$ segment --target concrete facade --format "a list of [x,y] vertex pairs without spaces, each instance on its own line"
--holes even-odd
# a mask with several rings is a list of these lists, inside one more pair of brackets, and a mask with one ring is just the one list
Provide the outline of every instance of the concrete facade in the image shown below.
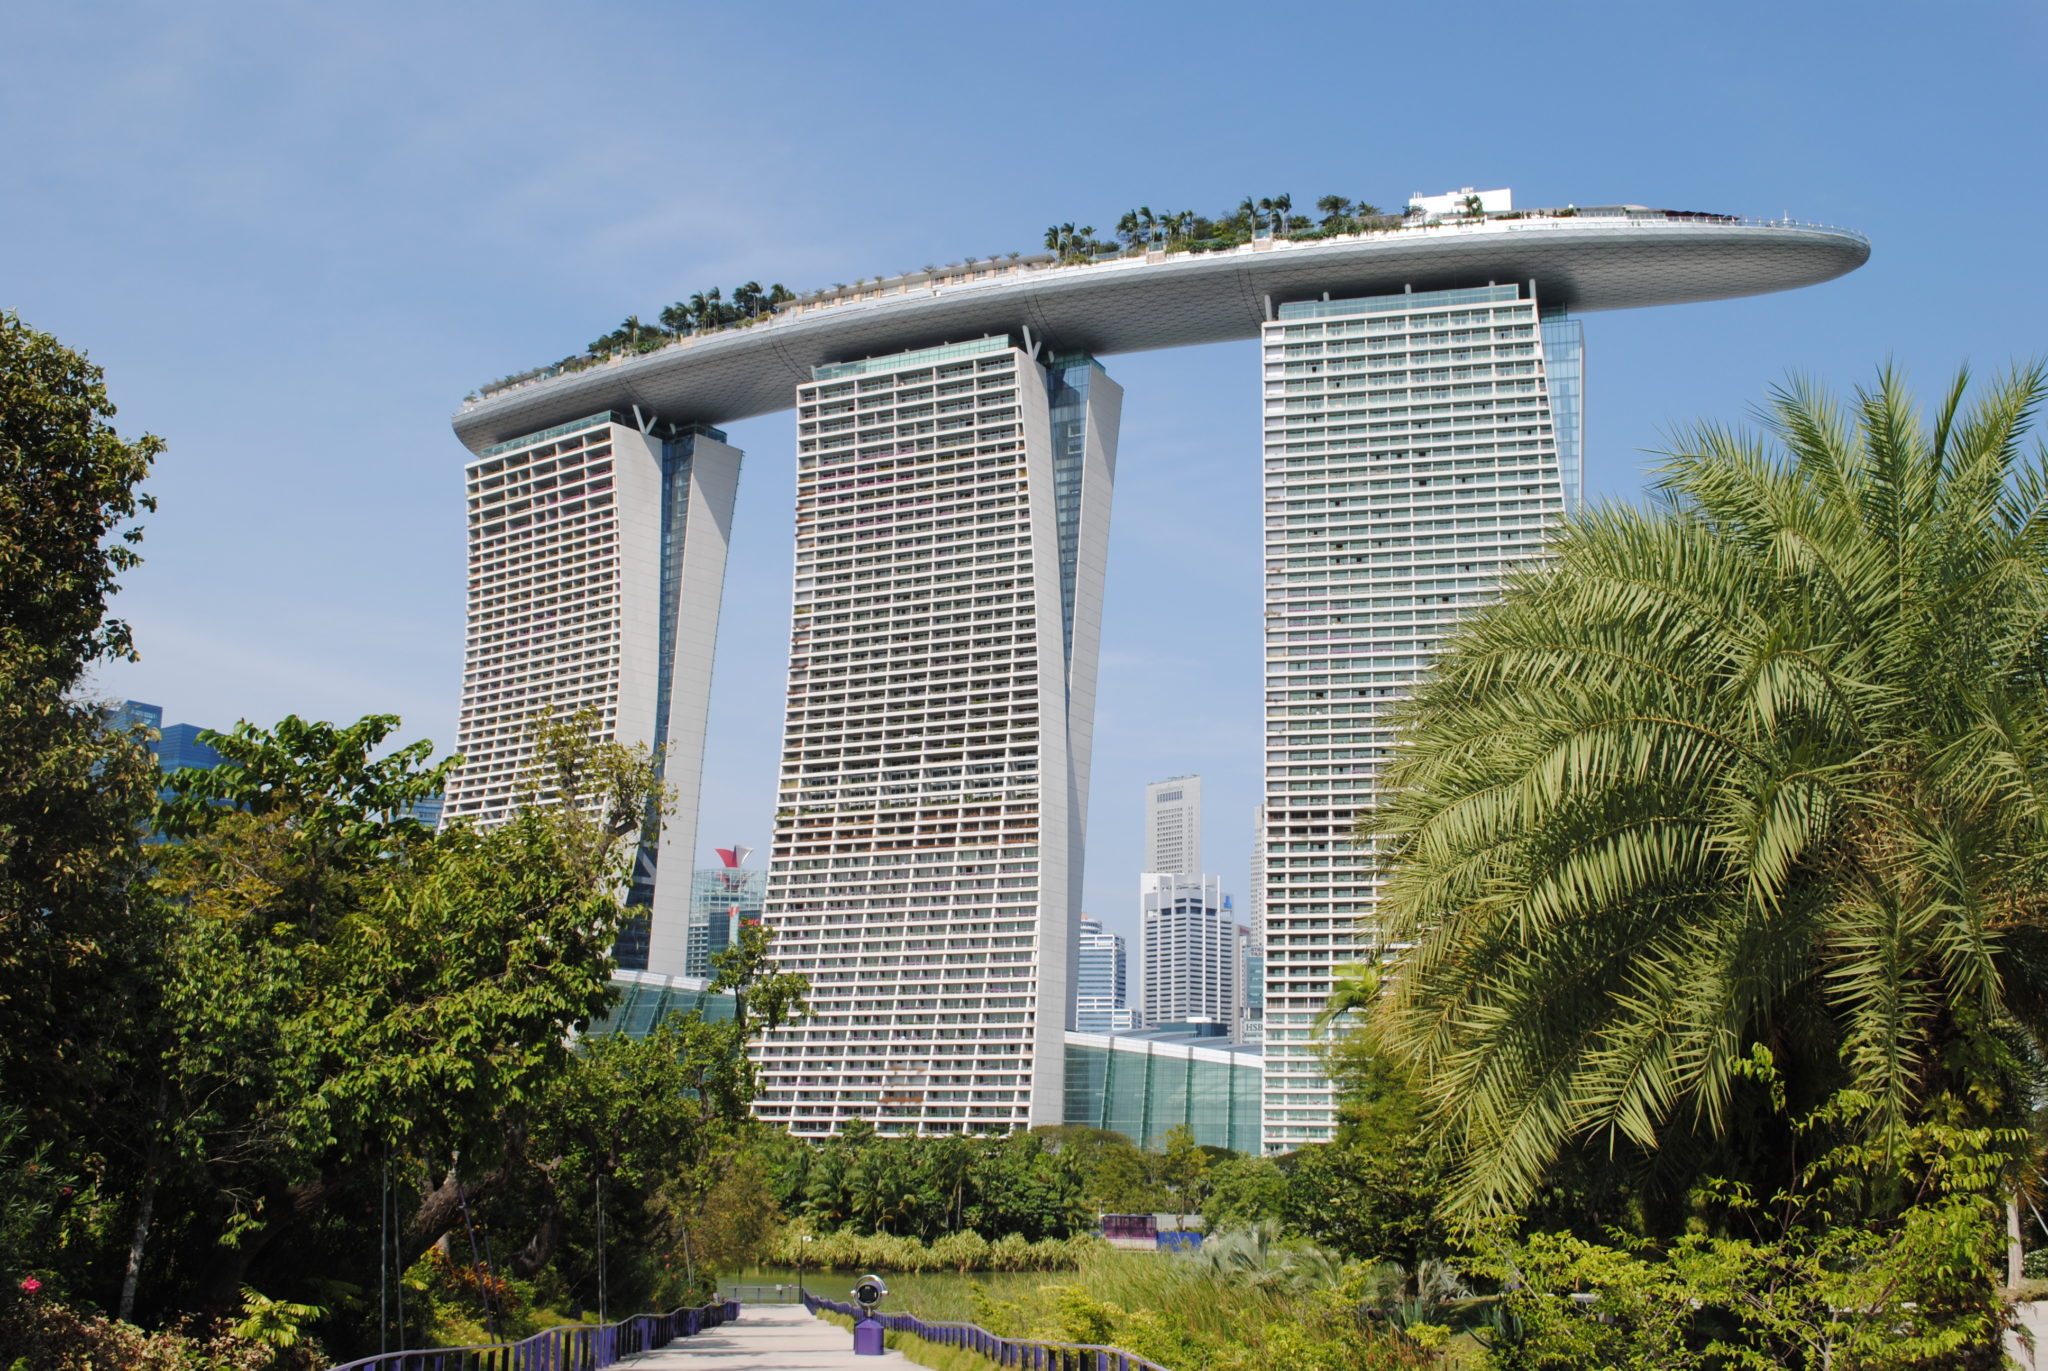
[[1062,1108],[1062,1037],[1072,1014],[1101,597],[1121,389],[1088,357],[1055,357],[999,337],[821,368],[798,391],[797,548],[788,709],[765,921],[775,932],[782,965],[811,977],[814,1017],[762,1042],[759,1115],[803,1135],[828,1135],[859,1118],[886,1132],[970,1132],[1058,1123]]
[[469,584],[464,676],[456,746],[464,761],[450,776],[441,822],[500,823],[528,801],[553,801],[531,769],[533,722],[590,713],[596,738],[651,749],[674,808],[648,835],[637,857],[629,903],[647,912],[621,935],[620,960],[626,966],[674,974],[684,970],[700,776],[718,617],[741,456],[716,430],[644,425],[607,411],[491,447],[467,465]]

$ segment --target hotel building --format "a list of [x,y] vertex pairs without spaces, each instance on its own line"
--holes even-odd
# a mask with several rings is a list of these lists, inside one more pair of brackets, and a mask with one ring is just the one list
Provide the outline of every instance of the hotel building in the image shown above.
[[813,1018],[770,1035],[761,1046],[759,1115],[802,1135],[828,1135],[859,1118],[886,1132],[974,1132],[1059,1122],[1063,1107],[1063,1036],[1072,1010],[1101,599],[1121,391],[1089,356],[1052,356],[999,336],[821,367],[799,388],[795,574],[787,721],[765,916],[785,968],[810,977]]
[[1581,498],[1583,343],[1577,320],[1545,312],[1534,286],[1492,286],[1284,304],[1263,328],[1266,755],[1263,858],[1265,1148],[1276,1152],[1332,1136],[1335,1104],[1317,1061],[1315,1021],[1341,968],[1387,957],[1373,914],[1377,888],[1370,848],[1354,840],[1358,823],[1377,803],[1379,771],[1393,743],[1386,712],[1408,692],[1459,617],[1494,596],[1507,572],[1541,557],[1546,531]]
[[635,912],[616,949],[620,966],[663,974],[684,973],[699,786],[717,622],[741,455],[717,429],[653,423],[608,410],[485,447],[466,467],[469,568],[465,665],[456,744],[462,762],[449,776],[441,822],[501,823],[536,792],[532,743],[535,720],[588,716],[595,738],[650,748],[674,804],[664,819],[652,820],[637,856],[628,902]]
[[[1264,939],[1264,1149],[1278,1151],[1330,1136],[1335,1111],[1314,1054],[1315,1023],[1340,967],[1383,957],[1371,855],[1353,841],[1390,745],[1385,711],[1411,688],[1455,621],[1531,560],[1580,489],[1584,315],[1797,289],[1848,274],[1869,258],[1869,241],[1848,229],[1629,205],[1518,209],[1504,190],[1419,198],[1415,217],[1367,231],[1182,252],[1141,245],[1107,261],[981,260],[818,292],[737,327],[689,335],[652,350],[552,366],[485,388],[453,420],[469,454],[469,618],[459,748],[446,822],[497,822],[530,791],[528,733],[533,717],[592,710],[598,735],[656,747],[679,807],[644,843],[631,897],[647,919],[621,943],[622,960],[661,980],[684,968],[698,769],[738,455],[712,426],[798,406],[797,537],[788,701],[765,917],[784,963],[811,976],[818,1017],[759,1042],[763,1117],[815,1136],[863,1119],[887,1131],[961,1132],[1059,1121],[1074,977],[1107,526],[1121,396],[1094,356],[1257,339],[1265,525],[1265,805],[1250,924]],[[1070,1094],[1123,1118],[1126,1092],[1158,1083],[1125,1071],[1121,1044]],[[1200,830],[1188,822],[1180,850],[1149,823],[1150,869],[1196,879]],[[1236,1139],[1255,1122],[1233,1087],[1226,1133]],[[1260,1006],[1249,984],[1238,997],[1248,1032]]]

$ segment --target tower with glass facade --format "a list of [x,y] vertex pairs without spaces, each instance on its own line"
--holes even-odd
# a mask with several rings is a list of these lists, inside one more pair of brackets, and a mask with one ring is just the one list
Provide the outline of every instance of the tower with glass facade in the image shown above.
[[648,747],[674,803],[667,816],[650,814],[627,896],[634,913],[616,949],[621,966],[671,975],[684,973],[699,786],[718,614],[741,457],[717,429],[677,426],[606,411],[488,446],[467,467],[469,573],[464,675],[456,739],[462,762],[449,776],[441,822],[502,823],[533,792],[533,728],[536,720],[588,717],[595,738]]
[[1129,1030],[1135,1025],[1134,1011],[1128,1004],[1127,947],[1122,935],[1107,931],[1099,921],[1084,914],[1080,916],[1079,950],[1077,959],[1075,1028],[1082,1032],[1105,1033]]
[[829,1135],[858,1118],[885,1132],[971,1132],[1060,1122],[1065,1032],[1072,1012],[1101,600],[1121,391],[1089,356],[1055,354],[1000,336],[818,367],[799,388],[795,578],[787,711],[766,911],[782,966],[809,976],[814,1016],[760,1043],[760,1116],[802,1135]]
[[693,875],[685,960],[685,976],[709,978],[714,975],[713,956],[735,943],[741,923],[760,920],[765,897],[767,870],[747,870],[734,867],[698,868]]
[[1541,557],[1547,531],[1581,496],[1583,343],[1576,319],[1546,313],[1532,283],[1282,304],[1262,331],[1265,596],[1264,1141],[1270,1152],[1328,1139],[1336,1123],[1331,1091],[1317,1064],[1314,1024],[1340,967],[1386,956],[1373,915],[1376,887],[1370,850],[1353,841],[1358,820],[1375,806],[1379,769],[1389,755],[1388,709],[1407,693],[1457,619],[1494,595],[1510,569]]

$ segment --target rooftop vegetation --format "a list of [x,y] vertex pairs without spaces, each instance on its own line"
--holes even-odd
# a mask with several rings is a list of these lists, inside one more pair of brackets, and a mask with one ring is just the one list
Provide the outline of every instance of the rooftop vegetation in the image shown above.
[[[798,295],[779,283],[764,288],[753,280],[733,288],[728,297],[717,287],[662,308],[653,323],[631,314],[580,352],[549,365],[503,377],[470,394],[471,400],[532,380],[583,369],[617,357],[654,351],[695,335],[750,326],[789,306],[829,304],[889,285],[942,284],[1017,266],[1083,265],[1148,252],[1182,253],[1226,250],[1265,237],[1300,241],[1395,229],[1424,222],[1419,206],[1395,215],[1369,202],[1335,194],[1319,197],[1314,215],[1296,213],[1290,193],[1256,198],[1246,196],[1234,207],[1209,215],[1190,210],[1156,212],[1146,205],[1124,211],[1108,239],[1098,237],[1096,228],[1069,221],[1048,226],[1043,237],[1044,253],[1026,256],[1018,250],[941,265],[932,263],[894,277],[874,276]],[[1462,217],[1485,218],[1476,196],[1469,198]]]

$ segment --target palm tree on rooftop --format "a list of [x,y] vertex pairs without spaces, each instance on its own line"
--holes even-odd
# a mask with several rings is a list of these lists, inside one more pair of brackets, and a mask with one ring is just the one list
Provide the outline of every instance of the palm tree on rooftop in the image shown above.
[[1457,1165],[1451,1205],[1467,1217],[1515,1211],[1569,1150],[1672,1156],[1782,1123],[1741,1065],[1757,1045],[1769,1048],[1799,1113],[1829,1098],[1850,1105],[1847,1135],[1896,1151],[1906,1129],[1929,1117],[1978,1128],[2025,1120],[2048,1026],[2048,451],[2027,435],[2048,387],[2041,366],[2014,371],[1968,408],[1959,375],[1927,423],[1889,369],[1846,407],[1802,383],[1774,393],[1760,438],[1705,424],[1681,435],[1646,507],[1599,507],[1567,519],[1544,567],[1517,574],[1500,600],[1465,619],[1395,721],[1399,740],[1370,829],[1387,875],[1377,911],[1387,941],[1410,945],[1381,985],[1371,1033],[1414,1070]]
[[1353,203],[1349,198],[1336,195],[1324,195],[1317,200],[1317,208],[1322,214],[1322,227],[1328,230],[1335,230],[1349,223],[1353,215]]
[[1125,243],[1127,248],[1137,248],[1144,239],[1146,233],[1136,210],[1128,210],[1120,217],[1114,231],[1116,237]]
[[1273,218],[1273,230],[1276,235],[1282,232],[1286,225],[1287,217],[1292,207],[1291,194],[1283,193],[1270,200],[1270,206]]
[[680,337],[688,333],[692,322],[692,316],[687,302],[678,301],[663,308],[659,316],[662,326],[675,336]]

